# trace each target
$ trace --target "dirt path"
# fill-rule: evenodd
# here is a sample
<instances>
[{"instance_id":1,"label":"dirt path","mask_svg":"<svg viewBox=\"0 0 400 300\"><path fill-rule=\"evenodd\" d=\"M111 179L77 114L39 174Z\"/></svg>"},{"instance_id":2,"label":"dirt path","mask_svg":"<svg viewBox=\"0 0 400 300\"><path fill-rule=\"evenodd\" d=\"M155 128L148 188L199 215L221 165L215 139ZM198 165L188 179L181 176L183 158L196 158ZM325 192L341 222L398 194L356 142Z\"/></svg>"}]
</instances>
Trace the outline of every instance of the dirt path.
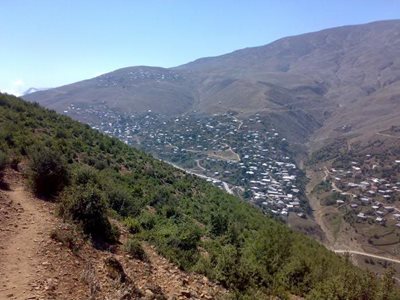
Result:
<instances>
[{"instance_id":1,"label":"dirt path","mask_svg":"<svg viewBox=\"0 0 400 300\"><path fill-rule=\"evenodd\" d=\"M4 230L8 230L11 234L6 240L1 241L0 256L0 299L28 299L33 296L31 283L38 279L38 267L40 263L37 258L36 255L39 250L39 244L43 239L43 235L47 234L46 229L49 216L42 208L39 203L35 203L34 200L26 190L20 185L13 185L10 191L4 192L4 197L8 198L11 204L20 206L16 215Z\"/></svg>"},{"instance_id":2,"label":"dirt path","mask_svg":"<svg viewBox=\"0 0 400 300\"><path fill-rule=\"evenodd\" d=\"M399 136L389 135L391 134L379 133L379 132L375 134L377 135L383 136L391 138L400 139L400 137Z\"/></svg>"},{"instance_id":3,"label":"dirt path","mask_svg":"<svg viewBox=\"0 0 400 300\"><path fill-rule=\"evenodd\" d=\"M365 256L374 258L384 260L395 263L400 264L400 260L399 259L395 259L384 256L381 256L369 253L359 251L345 250L334 250L335 253L342 254L351 254Z\"/></svg>"}]
</instances>

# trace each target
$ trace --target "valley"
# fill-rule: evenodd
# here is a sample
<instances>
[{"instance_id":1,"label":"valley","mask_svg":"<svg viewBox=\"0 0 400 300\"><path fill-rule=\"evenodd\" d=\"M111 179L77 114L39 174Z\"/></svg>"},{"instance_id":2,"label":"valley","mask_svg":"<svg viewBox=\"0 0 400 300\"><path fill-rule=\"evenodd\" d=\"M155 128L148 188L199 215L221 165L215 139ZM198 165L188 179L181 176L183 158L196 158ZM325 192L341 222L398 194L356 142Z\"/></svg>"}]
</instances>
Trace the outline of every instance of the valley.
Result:
<instances>
[{"instance_id":1,"label":"valley","mask_svg":"<svg viewBox=\"0 0 400 300\"><path fill-rule=\"evenodd\" d=\"M265 213L276 216L284 220L288 219L289 214L293 214L300 218L306 218L310 211L304 192L305 177L302 171L297 167L286 139L279 134L276 129L258 114L243 120L238 119L234 113L207 115L183 115L172 118L151 112L140 114L126 114L120 113L105 106L85 106L70 105L63 113L79 120L86 121L93 128L120 139L129 145L137 147L152 154L156 157L178 167L183 168L188 172L204 178L229 193L238 195L262 209Z\"/></svg>"},{"instance_id":2,"label":"valley","mask_svg":"<svg viewBox=\"0 0 400 300\"><path fill-rule=\"evenodd\" d=\"M333 251L352 253L354 263L373 272L384 273L393 266L399 273L400 219L399 165L400 155L399 123L400 58L400 20L391 20L358 25L346 26L283 38L263 46L242 49L220 56L203 58L172 68L137 66L124 68L79 82L27 95L24 98L88 124L95 129L151 154L158 159L204 179L230 194L235 195L256 206L266 215L285 222L292 228L312 236Z\"/></svg>"},{"instance_id":3,"label":"valley","mask_svg":"<svg viewBox=\"0 0 400 300\"><path fill-rule=\"evenodd\" d=\"M274 216L288 223L292 228L307 233L323 243L330 249L340 254L350 254L354 263L382 274L389 268L399 269L400 222L399 205L400 185L398 176L400 163L392 156L382 162L382 155L364 154L351 158L349 154L304 167L308 170L315 170L306 174L298 167L293 157L293 149L287 140L270 124L259 113L240 120L234 112L210 115L202 114L184 114L173 118L150 111L138 114L122 113L103 105L78 106L72 104L65 109L63 113L76 119L86 122L93 128L123 141L127 144L139 148L176 167L206 180L228 193L236 195L258 207L267 215ZM312 181L307 184L307 176ZM354 147L346 146L349 151Z\"/></svg>"}]
</instances>

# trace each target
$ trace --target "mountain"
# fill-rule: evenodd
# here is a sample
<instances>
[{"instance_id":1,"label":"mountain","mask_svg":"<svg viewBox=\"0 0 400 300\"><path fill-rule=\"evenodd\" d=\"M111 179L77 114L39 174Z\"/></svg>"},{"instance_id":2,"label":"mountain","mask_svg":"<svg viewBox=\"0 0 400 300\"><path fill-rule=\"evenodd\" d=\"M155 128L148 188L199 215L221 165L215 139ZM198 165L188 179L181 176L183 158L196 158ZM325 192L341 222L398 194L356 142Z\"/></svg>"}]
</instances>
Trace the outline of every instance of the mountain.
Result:
<instances>
[{"instance_id":1,"label":"mountain","mask_svg":"<svg viewBox=\"0 0 400 300\"><path fill-rule=\"evenodd\" d=\"M151 67L128 67L95 78L56 88L26 95L25 99L38 102L47 107L62 111L70 104L104 103L109 107L128 112L143 112L149 110L171 116L194 111L212 114L234 110L243 118L255 113L270 117L275 125L283 130L292 141L301 142L311 140L314 149L339 136L365 137L400 123L400 112L397 108L400 100L400 20L392 20L359 25L340 27L281 39L265 46L242 49L222 56L203 58L187 64L170 69ZM288 123L292 130L285 130Z\"/></svg>"},{"instance_id":2,"label":"mountain","mask_svg":"<svg viewBox=\"0 0 400 300\"><path fill-rule=\"evenodd\" d=\"M40 88L30 87L30 88L26 90L23 94L23 96L24 96L37 92L46 90L46 88Z\"/></svg>"}]
</instances>

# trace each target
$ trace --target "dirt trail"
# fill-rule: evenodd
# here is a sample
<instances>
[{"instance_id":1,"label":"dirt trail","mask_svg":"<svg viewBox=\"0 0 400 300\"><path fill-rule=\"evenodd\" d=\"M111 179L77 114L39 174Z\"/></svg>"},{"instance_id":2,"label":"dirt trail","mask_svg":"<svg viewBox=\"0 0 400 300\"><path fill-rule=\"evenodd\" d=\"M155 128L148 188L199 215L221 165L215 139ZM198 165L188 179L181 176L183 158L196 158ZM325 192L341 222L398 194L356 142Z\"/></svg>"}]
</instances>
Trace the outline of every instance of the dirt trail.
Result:
<instances>
[{"instance_id":1,"label":"dirt trail","mask_svg":"<svg viewBox=\"0 0 400 300\"><path fill-rule=\"evenodd\" d=\"M378 259L384 260L395 263L400 264L400 260L398 259L390 258L385 256L377 255L369 253L359 251L345 250L334 250L335 253L342 254L352 254L364 256L370 257Z\"/></svg>"},{"instance_id":2,"label":"dirt trail","mask_svg":"<svg viewBox=\"0 0 400 300\"><path fill-rule=\"evenodd\" d=\"M380 133L376 133L376 135L384 136L387 137L391 138L400 139L400 137L399 136L389 135L391 134Z\"/></svg>"},{"instance_id":3,"label":"dirt trail","mask_svg":"<svg viewBox=\"0 0 400 300\"><path fill-rule=\"evenodd\" d=\"M45 231L48 226L49 214L41 207L40 203L36 203L30 194L24 189L22 185L13 184L10 191L4 192L3 196L8 200L10 205L18 206L17 213L2 230L13 233L1 242L0 246L0 299L28 299L30 298L34 300L31 283L38 279L40 262L36 256L39 249L39 243L43 240L44 234L49 234Z\"/></svg>"}]
</instances>

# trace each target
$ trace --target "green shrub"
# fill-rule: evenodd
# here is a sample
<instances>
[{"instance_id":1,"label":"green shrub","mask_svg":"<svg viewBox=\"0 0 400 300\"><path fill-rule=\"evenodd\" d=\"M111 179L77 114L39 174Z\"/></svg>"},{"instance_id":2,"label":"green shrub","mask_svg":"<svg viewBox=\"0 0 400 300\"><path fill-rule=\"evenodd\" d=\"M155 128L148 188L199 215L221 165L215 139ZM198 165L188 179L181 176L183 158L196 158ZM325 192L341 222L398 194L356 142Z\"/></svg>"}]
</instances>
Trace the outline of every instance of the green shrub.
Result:
<instances>
[{"instance_id":1,"label":"green shrub","mask_svg":"<svg viewBox=\"0 0 400 300\"><path fill-rule=\"evenodd\" d=\"M64 192L60 208L60 211L63 216L77 222L82 228L84 232L96 240L100 239L109 242L115 242L118 238L118 234L115 228L112 227L106 215L107 209L106 201L102 192L96 187L92 185L87 185L83 186L75 186L71 187Z\"/></svg>"},{"instance_id":2,"label":"green shrub","mask_svg":"<svg viewBox=\"0 0 400 300\"><path fill-rule=\"evenodd\" d=\"M5 168L7 163L7 157L5 153L1 151L0 152L0 172L4 171Z\"/></svg>"},{"instance_id":3,"label":"green shrub","mask_svg":"<svg viewBox=\"0 0 400 300\"><path fill-rule=\"evenodd\" d=\"M144 261L147 261L148 259L146 254L141 245L139 241L135 239L129 239L125 245L125 251L134 258L137 259Z\"/></svg>"},{"instance_id":4,"label":"green shrub","mask_svg":"<svg viewBox=\"0 0 400 300\"><path fill-rule=\"evenodd\" d=\"M220 213L213 213L211 216L210 222L211 224L211 232L214 236L218 236L222 235L227 231L228 227L228 222L227 218L224 214Z\"/></svg>"},{"instance_id":5,"label":"green shrub","mask_svg":"<svg viewBox=\"0 0 400 300\"><path fill-rule=\"evenodd\" d=\"M18 167L21 160L20 157L14 156L16 157L13 157L10 161L10 166L13 170L18 171Z\"/></svg>"},{"instance_id":6,"label":"green shrub","mask_svg":"<svg viewBox=\"0 0 400 300\"><path fill-rule=\"evenodd\" d=\"M108 235L107 240L110 242L114 243L118 242L121 234L119 228L116 224L112 224L111 222L111 229L109 234Z\"/></svg>"},{"instance_id":7,"label":"green shrub","mask_svg":"<svg viewBox=\"0 0 400 300\"><path fill-rule=\"evenodd\" d=\"M124 188L120 187L115 187L113 188L109 188L106 193L107 195L107 199L111 208L117 212L122 216L125 217L129 215L133 215L137 214L136 210L133 205L133 201L132 198L128 192Z\"/></svg>"},{"instance_id":8,"label":"green shrub","mask_svg":"<svg viewBox=\"0 0 400 300\"><path fill-rule=\"evenodd\" d=\"M156 218L154 214L148 211L143 211L139 218L139 222L141 227L146 230L150 230L153 229L156 224Z\"/></svg>"},{"instance_id":9,"label":"green shrub","mask_svg":"<svg viewBox=\"0 0 400 300\"><path fill-rule=\"evenodd\" d=\"M103 170L108 167L108 165L106 161L102 160L98 160L94 163L94 167L98 170Z\"/></svg>"},{"instance_id":10,"label":"green shrub","mask_svg":"<svg viewBox=\"0 0 400 300\"><path fill-rule=\"evenodd\" d=\"M180 226L178 233L178 236L176 240L171 244L174 244L179 248L187 251L196 249L201 237L201 231L199 227L195 225L188 223Z\"/></svg>"},{"instance_id":11,"label":"green shrub","mask_svg":"<svg viewBox=\"0 0 400 300\"><path fill-rule=\"evenodd\" d=\"M98 179L97 172L94 168L87 166L84 165L75 169L73 173L73 180L74 184L79 185L94 184L98 184Z\"/></svg>"},{"instance_id":12,"label":"green shrub","mask_svg":"<svg viewBox=\"0 0 400 300\"><path fill-rule=\"evenodd\" d=\"M79 241L78 234L76 230L72 226L65 226L65 228L56 228L51 231L50 236L52 239L63 244L65 246L69 248L73 253L77 253L80 248L81 248L81 244Z\"/></svg>"},{"instance_id":13,"label":"green shrub","mask_svg":"<svg viewBox=\"0 0 400 300\"><path fill-rule=\"evenodd\" d=\"M131 234L135 234L140 232L140 223L135 219L131 217L129 217L124 220L124 223L128 230Z\"/></svg>"},{"instance_id":14,"label":"green shrub","mask_svg":"<svg viewBox=\"0 0 400 300\"><path fill-rule=\"evenodd\" d=\"M1 151L0 152L0 181L2 178L3 174L6 167L7 161L7 157L5 153Z\"/></svg>"},{"instance_id":15,"label":"green shrub","mask_svg":"<svg viewBox=\"0 0 400 300\"><path fill-rule=\"evenodd\" d=\"M31 155L30 169L31 171L30 178L33 191L38 195L47 197L54 196L63 189L68 182L69 178L69 173L66 164L62 158L58 153L47 148L36 148Z\"/></svg>"}]
</instances>

